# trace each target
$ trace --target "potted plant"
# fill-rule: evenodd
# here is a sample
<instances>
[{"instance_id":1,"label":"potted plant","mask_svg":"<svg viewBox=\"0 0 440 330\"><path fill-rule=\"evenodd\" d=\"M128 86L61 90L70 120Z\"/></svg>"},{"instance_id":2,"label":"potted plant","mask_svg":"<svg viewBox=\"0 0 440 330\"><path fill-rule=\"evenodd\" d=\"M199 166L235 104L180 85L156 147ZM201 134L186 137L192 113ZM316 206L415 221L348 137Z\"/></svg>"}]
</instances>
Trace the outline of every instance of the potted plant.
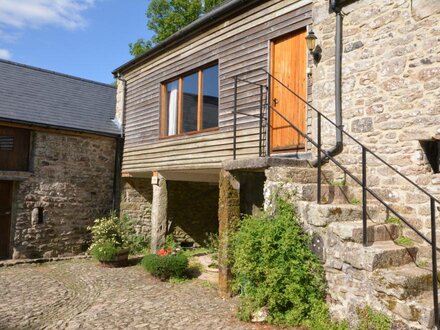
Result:
<instances>
[{"instance_id":1,"label":"potted plant","mask_svg":"<svg viewBox=\"0 0 440 330\"><path fill-rule=\"evenodd\" d=\"M119 218L114 212L107 217L96 219L93 226L88 228L92 234L92 243L89 249L89 253L103 264L103 265L111 267L120 267L127 266L129 253L138 248L141 241L140 239L141 235L137 235L134 229L133 223L126 216Z\"/></svg>"}]
</instances>

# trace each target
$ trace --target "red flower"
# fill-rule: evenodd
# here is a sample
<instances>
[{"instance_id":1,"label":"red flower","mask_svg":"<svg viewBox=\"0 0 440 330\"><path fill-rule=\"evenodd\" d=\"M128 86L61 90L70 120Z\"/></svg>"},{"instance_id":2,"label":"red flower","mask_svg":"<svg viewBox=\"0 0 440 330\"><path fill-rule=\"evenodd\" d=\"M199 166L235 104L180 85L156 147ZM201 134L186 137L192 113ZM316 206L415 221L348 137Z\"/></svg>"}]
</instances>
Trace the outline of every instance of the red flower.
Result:
<instances>
[{"instance_id":1,"label":"red flower","mask_svg":"<svg viewBox=\"0 0 440 330\"><path fill-rule=\"evenodd\" d=\"M163 249L159 250L156 254L160 256L167 256L171 254L172 253L172 249L170 248L166 249Z\"/></svg>"}]
</instances>

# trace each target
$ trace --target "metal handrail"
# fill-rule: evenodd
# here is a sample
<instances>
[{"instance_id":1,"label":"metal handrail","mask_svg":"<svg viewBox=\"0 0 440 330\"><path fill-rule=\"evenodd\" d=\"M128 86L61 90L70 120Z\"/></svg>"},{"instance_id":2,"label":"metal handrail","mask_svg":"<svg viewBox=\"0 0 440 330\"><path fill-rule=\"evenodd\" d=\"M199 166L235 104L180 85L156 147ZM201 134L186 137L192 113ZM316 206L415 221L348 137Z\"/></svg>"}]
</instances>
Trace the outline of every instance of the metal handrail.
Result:
<instances>
[{"instance_id":1,"label":"metal handrail","mask_svg":"<svg viewBox=\"0 0 440 330\"><path fill-rule=\"evenodd\" d=\"M436 221L436 203L440 203L438 199L395 168L339 126L295 92L291 90L288 86L261 67L235 76L234 93L234 159L236 159L236 142L237 112L246 115L251 115L237 111L237 94L239 81L260 86L260 149L259 154L261 157L263 108L266 107L267 112L265 118L267 127L266 136L266 156L270 156L270 140L271 112L275 113L279 116L293 129L318 149L317 194L317 203L321 204L321 198L322 154L331 161L347 175L362 187L362 205L363 245L367 246L368 242L367 221L367 192L371 195L398 218L421 238L431 246L432 256L432 275L435 325L438 329L440 325L440 313L438 305L438 285L437 262ZM375 192L367 186L367 173L366 168L367 152L373 156L427 196L430 200L431 230L431 239L429 239L385 201ZM318 142L302 131L270 104L270 93L271 79L273 79L317 113ZM322 117L361 147L362 155L362 178L361 180L353 174L333 156L327 151L322 149ZM248 80L238 78L242 75L260 70L267 74L268 83L267 86L250 82ZM267 103L263 105L263 89L266 88ZM251 116L258 117L256 114Z\"/></svg>"}]
</instances>

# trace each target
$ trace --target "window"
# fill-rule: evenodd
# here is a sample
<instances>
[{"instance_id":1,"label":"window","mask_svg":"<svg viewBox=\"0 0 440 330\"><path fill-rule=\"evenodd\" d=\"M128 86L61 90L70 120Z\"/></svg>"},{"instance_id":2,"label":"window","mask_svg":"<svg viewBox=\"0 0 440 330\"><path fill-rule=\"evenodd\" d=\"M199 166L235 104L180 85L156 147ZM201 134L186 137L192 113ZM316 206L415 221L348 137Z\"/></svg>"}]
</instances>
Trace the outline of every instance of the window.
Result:
<instances>
[{"instance_id":1,"label":"window","mask_svg":"<svg viewBox=\"0 0 440 330\"><path fill-rule=\"evenodd\" d=\"M161 137L163 137L198 132L219 127L218 126L219 88L219 80L218 64L200 69L190 74L178 78L172 81L162 84Z\"/></svg>"},{"instance_id":2,"label":"window","mask_svg":"<svg viewBox=\"0 0 440 330\"><path fill-rule=\"evenodd\" d=\"M25 129L0 125L0 171L28 171L29 169L30 138L30 130Z\"/></svg>"},{"instance_id":3,"label":"window","mask_svg":"<svg viewBox=\"0 0 440 330\"><path fill-rule=\"evenodd\" d=\"M14 137L12 136L0 136L0 150L3 151L13 151L14 147Z\"/></svg>"}]
</instances>

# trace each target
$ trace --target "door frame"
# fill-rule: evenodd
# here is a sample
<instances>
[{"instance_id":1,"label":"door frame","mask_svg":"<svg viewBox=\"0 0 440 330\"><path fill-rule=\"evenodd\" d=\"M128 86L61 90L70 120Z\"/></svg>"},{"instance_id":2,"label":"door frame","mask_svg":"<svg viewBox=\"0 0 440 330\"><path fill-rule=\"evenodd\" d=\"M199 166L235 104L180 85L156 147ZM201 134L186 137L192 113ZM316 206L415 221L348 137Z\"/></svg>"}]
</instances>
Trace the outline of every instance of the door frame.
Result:
<instances>
[{"instance_id":1,"label":"door frame","mask_svg":"<svg viewBox=\"0 0 440 330\"><path fill-rule=\"evenodd\" d=\"M268 42L268 60L267 67L268 71L272 76L274 73L274 60L273 56L274 52L274 43L276 40L284 38L289 36L293 36L303 30L307 32L309 27L306 25L303 26L287 33L271 38ZM303 144L294 148L276 149L274 151L273 144L272 116L273 117L271 113L270 133L270 145L269 147L270 153L278 153L282 154L297 153L300 151L304 152L307 151L307 140L303 137ZM305 77L305 83L306 87L304 100L308 102L309 90L309 76L307 73L307 69L309 66L309 55L306 47L304 56L305 56L306 69L304 73ZM304 124L304 134L309 132L307 125L309 117L308 116L308 107L305 103ZM272 104L273 92L273 80L270 84L270 98L267 103Z\"/></svg>"},{"instance_id":2,"label":"door frame","mask_svg":"<svg viewBox=\"0 0 440 330\"><path fill-rule=\"evenodd\" d=\"M3 259L7 259L11 258L13 245L14 241L13 236L13 228L15 216L15 194L16 182L12 180L0 180L0 182L9 182L10 184L10 202L11 200L10 206L9 223L8 230L8 234L6 235L7 251L5 256L0 256L0 260Z\"/></svg>"}]
</instances>

